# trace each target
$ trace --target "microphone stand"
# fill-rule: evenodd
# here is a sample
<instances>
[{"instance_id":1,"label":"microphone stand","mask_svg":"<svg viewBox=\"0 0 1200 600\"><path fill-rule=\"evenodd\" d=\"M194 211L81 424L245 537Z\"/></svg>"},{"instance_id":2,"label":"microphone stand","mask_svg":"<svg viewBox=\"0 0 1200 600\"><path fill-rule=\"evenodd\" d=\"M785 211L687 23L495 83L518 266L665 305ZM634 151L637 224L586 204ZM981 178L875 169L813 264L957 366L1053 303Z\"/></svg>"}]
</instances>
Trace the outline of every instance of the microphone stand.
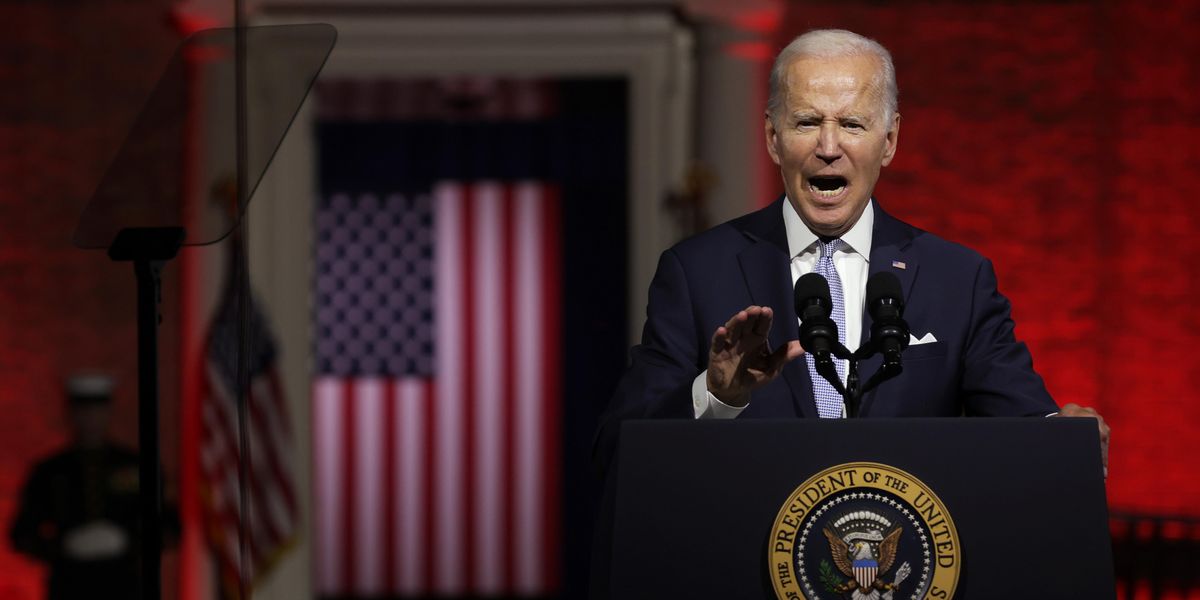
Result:
<instances>
[{"instance_id":1,"label":"microphone stand","mask_svg":"<svg viewBox=\"0 0 1200 600\"><path fill-rule=\"evenodd\" d=\"M843 396L848 418L857 418L861 405L862 396L877 387L886 380L896 377L902 372L903 368L898 355L892 360L886 359L864 385L860 385L860 379L858 365L859 361L873 356L878 350L874 339L872 337L855 352L850 351L838 341L833 343L832 355L848 361L846 385L842 384L832 359L829 355L822 357L814 357L814 363L817 373L825 379Z\"/></svg>"}]
</instances>

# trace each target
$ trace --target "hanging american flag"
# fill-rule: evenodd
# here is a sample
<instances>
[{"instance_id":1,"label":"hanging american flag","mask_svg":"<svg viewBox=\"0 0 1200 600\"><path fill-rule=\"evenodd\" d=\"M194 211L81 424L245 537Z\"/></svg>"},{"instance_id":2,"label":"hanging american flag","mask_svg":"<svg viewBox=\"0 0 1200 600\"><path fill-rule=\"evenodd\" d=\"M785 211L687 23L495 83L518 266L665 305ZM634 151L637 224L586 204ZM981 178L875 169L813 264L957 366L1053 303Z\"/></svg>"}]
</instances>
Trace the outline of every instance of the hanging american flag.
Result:
<instances>
[{"instance_id":1,"label":"hanging american flag","mask_svg":"<svg viewBox=\"0 0 1200 600\"><path fill-rule=\"evenodd\" d=\"M239 441L237 387L239 310L232 280L228 281L207 339L204 356L201 403L200 456L201 486L208 540L214 554L223 598L239 598L243 583L252 584L290 547L298 531L299 515L292 463L293 447L290 417L277 370L275 341L265 319L251 296L247 301L249 316L245 333L249 341L249 387L245 394L249 450L246 476L248 515L242 515L239 462L244 453ZM249 556L241 561L239 529L244 529Z\"/></svg>"},{"instance_id":2,"label":"hanging american flag","mask_svg":"<svg viewBox=\"0 0 1200 600\"><path fill-rule=\"evenodd\" d=\"M543 183L483 181L470 183L442 182L426 194L332 194L319 203L316 221L316 376L313 387L314 464L317 589L328 596L539 595L555 592L558 578L560 343L559 207L555 190Z\"/></svg>"}]
</instances>

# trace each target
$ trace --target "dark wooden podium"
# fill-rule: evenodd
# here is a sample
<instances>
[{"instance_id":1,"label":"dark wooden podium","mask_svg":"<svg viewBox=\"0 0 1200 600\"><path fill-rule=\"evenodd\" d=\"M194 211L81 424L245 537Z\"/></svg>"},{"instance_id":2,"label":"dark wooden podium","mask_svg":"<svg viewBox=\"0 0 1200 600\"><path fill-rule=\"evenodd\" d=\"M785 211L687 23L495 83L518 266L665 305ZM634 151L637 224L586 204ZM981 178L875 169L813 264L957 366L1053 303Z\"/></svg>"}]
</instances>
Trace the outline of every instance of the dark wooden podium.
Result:
<instances>
[{"instance_id":1,"label":"dark wooden podium","mask_svg":"<svg viewBox=\"0 0 1200 600\"><path fill-rule=\"evenodd\" d=\"M815 474L835 465L864 461L883 463L912 474L936 493L954 519L962 552L955 598L974 600L1009 598L1077 598L1095 600L1115 598L1107 508L1096 426L1092 419L1032 418L933 419L810 421L630 421L623 426L617 460L610 580L612 598L767 599L775 597L768 565L768 546L777 515L797 486Z\"/></svg>"}]
</instances>

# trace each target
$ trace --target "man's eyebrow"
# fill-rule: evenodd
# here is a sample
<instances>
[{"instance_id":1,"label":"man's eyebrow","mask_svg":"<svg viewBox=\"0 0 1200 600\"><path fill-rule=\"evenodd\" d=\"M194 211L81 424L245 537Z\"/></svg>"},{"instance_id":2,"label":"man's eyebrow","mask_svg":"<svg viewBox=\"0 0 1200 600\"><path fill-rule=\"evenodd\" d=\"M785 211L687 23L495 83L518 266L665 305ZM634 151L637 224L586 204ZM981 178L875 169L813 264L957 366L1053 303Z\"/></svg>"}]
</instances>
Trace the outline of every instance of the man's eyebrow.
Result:
<instances>
[{"instance_id":1,"label":"man's eyebrow","mask_svg":"<svg viewBox=\"0 0 1200 600\"><path fill-rule=\"evenodd\" d=\"M854 114L846 115L839 117L839 120L845 122L856 122L864 124L869 124L874 122L874 118L868 114L862 114L856 113Z\"/></svg>"}]
</instances>

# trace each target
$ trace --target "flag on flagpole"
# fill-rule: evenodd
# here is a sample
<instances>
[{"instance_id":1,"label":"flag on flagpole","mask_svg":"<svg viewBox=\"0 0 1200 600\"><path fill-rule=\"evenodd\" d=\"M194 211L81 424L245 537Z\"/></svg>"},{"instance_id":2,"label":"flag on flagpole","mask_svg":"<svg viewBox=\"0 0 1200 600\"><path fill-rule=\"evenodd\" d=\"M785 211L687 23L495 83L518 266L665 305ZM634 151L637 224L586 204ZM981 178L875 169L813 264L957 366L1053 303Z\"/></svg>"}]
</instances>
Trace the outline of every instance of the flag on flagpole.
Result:
<instances>
[{"instance_id":1,"label":"flag on flagpole","mask_svg":"<svg viewBox=\"0 0 1200 600\"><path fill-rule=\"evenodd\" d=\"M249 453L243 452L239 439L237 389L239 306L231 269L214 319L206 338L202 369L200 452L201 490L208 541L215 559L223 598L238 598L243 581L252 586L290 547L298 536L300 514L293 468L293 442L290 416L278 371L276 345L266 319L251 296L246 303L249 313L247 323L249 386L245 393ZM249 456L246 475L248 514L242 514L239 468L243 456ZM244 531L249 555L246 561L241 560L239 531Z\"/></svg>"},{"instance_id":2,"label":"flag on flagpole","mask_svg":"<svg viewBox=\"0 0 1200 600\"><path fill-rule=\"evenodd\" d=\"M313 391L316 578L318 593L327 596L543 595L555 592L559 573L559 416L561 363L559 209L556 189L541 182L439 182L430 192L405 194L333 194L319 203L316 220L315 295L316 374Z\"/></svg>"}]
</instances>

